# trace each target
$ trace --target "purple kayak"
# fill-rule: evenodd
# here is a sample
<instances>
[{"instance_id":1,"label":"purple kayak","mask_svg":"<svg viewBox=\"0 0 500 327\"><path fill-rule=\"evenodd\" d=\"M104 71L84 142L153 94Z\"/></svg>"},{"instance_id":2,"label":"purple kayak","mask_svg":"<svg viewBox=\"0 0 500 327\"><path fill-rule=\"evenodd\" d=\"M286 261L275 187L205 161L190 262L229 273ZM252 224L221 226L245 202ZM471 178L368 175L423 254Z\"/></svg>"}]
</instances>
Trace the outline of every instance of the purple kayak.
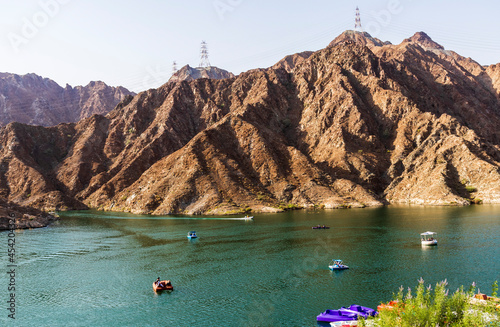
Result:
<instances>
[{"instance_id":1,"label":"purple kayak","mask_svg":"<svg viewBox=\"0 0 500 327\"><path fill-rule=\"evenodd\" d=\"M373 317L374 316L378 314L376 311L370 308L364 307L357 305L352 305L348 308L343 307L338 310L339 311L343 314L356 314L356 315L364 318L365 319L371 316Z\"/></svg>"},{"instance_id":2,"label":"purple kayak","mask_svg":"<svg viewBox=\"0 0 500 327\"><path fill-rule=\"evenodd\" d=\"M378 315L378 312L375 310L371 308L365 307L358 305L354 304L347 308L347 309L365 314L368 316L366 317L370 316L373 317Z\"/></svg>"},{"instance_id":3,"label":"purple kayak","mask_svg":"<svg viewBox=\"0 0 500 327\"><path fill-rule=\"evenodd\" d=\"M326 322L348 321L350 321L357 320L358 314L359 313L354 312L354 311L350 313L348 312L342 312L339 310L325 310L327 311L323 312L317 316L317 321Z\"/></svg>"}]
</instances>

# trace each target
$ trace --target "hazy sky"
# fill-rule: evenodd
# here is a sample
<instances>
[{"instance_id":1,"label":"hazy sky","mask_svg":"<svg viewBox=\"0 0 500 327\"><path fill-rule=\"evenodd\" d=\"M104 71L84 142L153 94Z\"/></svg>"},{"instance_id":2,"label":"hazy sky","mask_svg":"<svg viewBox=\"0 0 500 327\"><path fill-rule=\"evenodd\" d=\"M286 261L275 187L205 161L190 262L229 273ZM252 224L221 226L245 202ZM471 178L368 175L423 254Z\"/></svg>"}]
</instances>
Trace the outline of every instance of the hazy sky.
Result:
<instances>
[{"instance_id":1,"label":"hazy sky","mask_svg":"<svg viewBox=\"0 0 500 327\"><path fill-rule=\"evenodd\" d=\"M377 38L397 44L418 31L424 31L445 48L474 59L484 65L500 62L500 19L500 3L495 1L407 0L361 0L357 1L323 0L294 1L290 0L144 0L140 1L94 0L0 0L0 71L19 74L33 73L53 79L61 85L85 85L92 80L101 80L112 86L122 85L136 92L162 85L171 76L173 60L177 61L179 67L188 64L195 67L199 64L200 42L205 39L208 44L211 64L237 74L248 69L269 67L287 55L307 50L320 50L343 31L354 28L355 7L359 6L364 29Z\"/></svg>"}]
</instances>

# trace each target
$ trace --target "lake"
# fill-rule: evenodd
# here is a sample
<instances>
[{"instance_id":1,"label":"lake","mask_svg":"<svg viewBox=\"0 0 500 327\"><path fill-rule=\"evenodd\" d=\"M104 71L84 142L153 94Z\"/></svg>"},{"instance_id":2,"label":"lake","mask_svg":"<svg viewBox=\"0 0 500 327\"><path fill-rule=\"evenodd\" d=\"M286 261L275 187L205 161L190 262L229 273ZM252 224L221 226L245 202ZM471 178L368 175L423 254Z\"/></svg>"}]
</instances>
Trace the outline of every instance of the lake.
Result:
<instances>
[{"instance_id":1,"label":"lake","mask_svg":"<svg viewBox=\"0 0 500 327\"><path fill-rule=\"evenodd\" d=\"M421 276L430 285L447 278L450 290L476 282L481 291L491 293L491 284L500 278L500 206L481 205L466 207L430 207L404 206L342 210L294 211L278 214L256 214L253 222L229 219L137 216L125 214L96 212L77 212L61 213L61 220L45 229L16 231L16 291L16 326L317 326L316 316L323 311L353 304L375 307L381 302L390 300L400 286L414 287ZM158 276L172 281L174 292L155 294L151 284ZM424 248L420 245L419 234L429 230L438 233L439 246ZM1 232L2 271L8 271L7 232ZM0 275L2 302L7 309L9 274ZM343 259L350 270L332 272L327 267L332 259ZM13 324L5 308L0 316L0 325ZM194 229L200 238L188 241L186 234ZM310 227L320 224L330 226L327 230L314 230Z\"/></svg>"}]
</instances>

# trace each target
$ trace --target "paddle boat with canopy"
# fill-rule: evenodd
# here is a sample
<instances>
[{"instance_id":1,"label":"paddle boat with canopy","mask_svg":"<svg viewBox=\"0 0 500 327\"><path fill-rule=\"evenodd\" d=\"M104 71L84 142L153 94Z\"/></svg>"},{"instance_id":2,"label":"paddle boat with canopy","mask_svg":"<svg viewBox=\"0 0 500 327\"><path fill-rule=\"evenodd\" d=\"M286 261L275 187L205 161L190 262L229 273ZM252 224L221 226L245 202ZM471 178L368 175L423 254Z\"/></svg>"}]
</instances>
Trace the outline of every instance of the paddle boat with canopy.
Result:
<instances>
[{"instance_id":1,"label":"paddle boat with canopy","mask_svg":"<svg viewBox=\"0 0 500 327\"><path fill-rule=\"evenodd\" d=\"M437 237L437 233L428 231L424 233L422 233L420 234L421 238L421 242L422 246L434 246L438 244Z\"/></svg>"}]
</instances>

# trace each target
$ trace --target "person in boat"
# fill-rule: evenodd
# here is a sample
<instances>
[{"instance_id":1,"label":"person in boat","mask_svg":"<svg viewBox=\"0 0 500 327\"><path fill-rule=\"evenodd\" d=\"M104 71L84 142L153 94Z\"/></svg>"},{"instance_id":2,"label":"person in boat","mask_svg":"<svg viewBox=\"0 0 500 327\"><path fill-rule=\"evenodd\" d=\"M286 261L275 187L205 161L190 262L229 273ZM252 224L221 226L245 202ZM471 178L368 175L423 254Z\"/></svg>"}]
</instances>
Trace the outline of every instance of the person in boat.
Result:
<instances>
[{"instance_id":1,"label":"person in boat","mask_svg":"<svg viewBox=\"0 0 500 327\"><path fill-rule=\"evenodd\" d=\"M157 286L161 286L161 283L160 278L159 276L155 282Z\"/></svg>"}]
</instances>

